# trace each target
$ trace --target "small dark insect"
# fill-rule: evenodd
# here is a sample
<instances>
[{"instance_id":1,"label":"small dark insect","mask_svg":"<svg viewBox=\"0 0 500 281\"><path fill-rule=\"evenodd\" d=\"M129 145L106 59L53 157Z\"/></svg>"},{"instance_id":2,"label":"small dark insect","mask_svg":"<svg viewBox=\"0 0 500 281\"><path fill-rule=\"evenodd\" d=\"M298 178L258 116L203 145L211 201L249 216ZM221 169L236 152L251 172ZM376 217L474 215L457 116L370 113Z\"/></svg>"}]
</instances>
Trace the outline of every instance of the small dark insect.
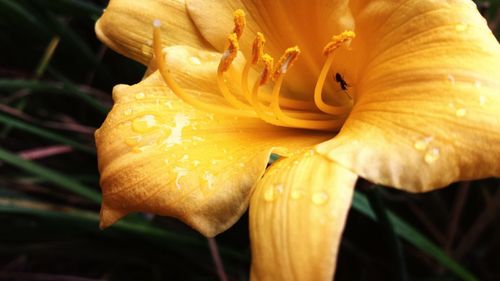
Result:
<instances>
[{"instance_id":1,"label":"small dark insect","mask_svg":"<svg viewBox=\"0 0 500 281\"><path fill-rule=\"evenodd\" d=\"M346 91L348 86L349 86L346 81L345 81L340 73L336 73L335 78L336 82L338 82L342 90Z\"/></svg>"}]
</instances>

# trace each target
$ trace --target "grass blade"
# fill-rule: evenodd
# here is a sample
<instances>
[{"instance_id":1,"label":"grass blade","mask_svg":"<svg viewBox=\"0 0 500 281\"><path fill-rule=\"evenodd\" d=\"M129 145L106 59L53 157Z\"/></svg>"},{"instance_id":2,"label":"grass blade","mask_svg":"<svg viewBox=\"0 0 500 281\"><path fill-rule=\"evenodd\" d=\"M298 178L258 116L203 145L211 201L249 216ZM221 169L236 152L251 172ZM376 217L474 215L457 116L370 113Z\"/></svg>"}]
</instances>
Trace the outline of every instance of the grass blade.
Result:
<instances>
[{"instance_id":1,"label":"grass blade","mask_svg":"<svg viewBox=\"0 0 500 281\"><path fill-rule=\"evenodd\" d=\"M51 183L61 188L79 195L95 203L101 203L101 198L100 193L62 174L48 168L42 166L30 161L23 159L16 155L4 149L0 148L0 160L1 160L22 170L46 180Z\"/></svg>"},{"instance_id":2,"label":"grass blade","mask_svg":"<svg viewBox=\"0 0 500 281\"><path fill-rule=\"evenodd\" d=\"M42 129L36 126L31 125L22 121L15 119L3 114L0 114L0 122L13 127L32 134L39 136L48 140L54 141L58 143L67 145L72 147L77 150L90 154L95 154L95 149L91 147L82 144L78 142L44 129Z\"/></svg>"}]
</instances>

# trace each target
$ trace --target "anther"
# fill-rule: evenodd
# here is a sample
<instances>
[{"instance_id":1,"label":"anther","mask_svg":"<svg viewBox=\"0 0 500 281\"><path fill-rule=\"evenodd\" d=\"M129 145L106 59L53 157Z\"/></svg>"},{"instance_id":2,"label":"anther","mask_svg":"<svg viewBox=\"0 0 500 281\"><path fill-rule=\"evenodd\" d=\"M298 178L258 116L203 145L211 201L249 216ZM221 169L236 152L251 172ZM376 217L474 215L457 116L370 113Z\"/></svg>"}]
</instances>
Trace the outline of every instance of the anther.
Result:
<instances>
[{"instance_id":1,"label":"anther","mask_svg":"<svg viewBox=\"0 0 500 281\"><path fill-rule=\"evenodd\" d=\"M351 40L355 38L355 33L352 31L345 31L341 33L341 34L333 36L328 44L324 47L323 52L324 55L328 55L332 53L335 50L345 44L351 41Z\"/></svg>"},{"instance_id":2,"label":"anther","mask_svg":"<svg viewBox=\"0 0 500 281\"><path fill-rule=\"evenodd\" d=\"M298 58L298 57L300 53L300 49L296 46L294 47L288 48L283 55L279 59L272 77L273 81L277 79L279 76L287 73L288 69L290 69Z\"/></svg>"},{"instance_id":3,"label":"anther","mask_svg":"<svg viewBox=\"0 0 500 281\"><path fill-rule=\"evenodd\" d=\"M270 79L274 69L274 59L268 54L264 54L261 58L262 61L264 65L264 67L261 73L259 84L262 85L264 85L268 83L269 79Z\"/></svg>"},{"instance_id":4,"label":"anther","mask_svg":"<svg viewBox=\"0 0 500 281\"><path fill-rule=\"evenodd\" d=\"M246 26L246 22L244 10L238 9L233 13L234 25L233 33L235 33L237 37L237 39L240 39L243 33L244 27Z\"/></svg>"},{"instance_id":5,"label":"anther","mask_svg":"<svg viewBox=\"0 0 500 281\"><path fill-rule=\"evenodd\" d=\"M263 34L259 32L257 32L257 36L253 42L252 49L252 58L251 63L256 65L264 54L264 50L265 38Z\"/></svg>"},{"instance_id":6,"label":"anther","mask_svg":"<svg viewBox=\"0 0 500 281\"><path fill-rule=\"evenodd\" d=\"M239 46L237 35L236 33L233 33L228 36L228 46L226 50L223 54L220 61L218 68L218 72L226 72L231 64L236 57L238 52Z\"/></svg>"}]
</instances>

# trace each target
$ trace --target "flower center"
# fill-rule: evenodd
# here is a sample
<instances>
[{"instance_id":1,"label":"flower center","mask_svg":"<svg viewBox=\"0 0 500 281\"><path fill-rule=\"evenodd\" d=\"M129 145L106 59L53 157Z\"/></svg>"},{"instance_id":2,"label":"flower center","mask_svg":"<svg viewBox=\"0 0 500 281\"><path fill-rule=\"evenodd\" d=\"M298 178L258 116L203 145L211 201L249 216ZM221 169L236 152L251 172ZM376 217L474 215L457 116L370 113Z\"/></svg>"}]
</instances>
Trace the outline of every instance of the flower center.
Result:
<instances>
[{"instance_id":1,"label":"flower center","mask_svg":"<svg viewBox=\"0 0 500 281\"><path fill-rule=\"evenodd\" d=\"M153 46L155 55L160 73L168 86L180 99L198 109L215 113L257 118L274 125L287 127L320 130L338 130L342 125L352 106L353 101L348 92L348 84L338 72L335 76L336 83L338 83L342 93L349 96L350 102L341 106L329 104L323 99L323 88L334 59L333 53L337 49L349 43L355 36L354 31L345 31L333 37L323 50L326 59L317 79L315 88L310 101L301 100L282 96L281 91L286 74L299 57L301 50L296 46L288 48L275 64L273 57L264 52L265 37L262 33L258 33L253 43L251 57L246 63L241 73L241 95L235 95L230 90L224 75L231 66L239 51L239 41L246 25L244 12L237 9L234 13L234 30L228 37L228 46L221 57L217 72L217 84L220 91L227 104L211 104L200 100L184 91L173 78L168 69L165 57L162 53L160 25L159 19L154 21ZM260 75L255 79L251 91L249 87L249 74L251 69L260 69ZM262 87L272 82L272 87Z\"/></svg>"}]
</instances>

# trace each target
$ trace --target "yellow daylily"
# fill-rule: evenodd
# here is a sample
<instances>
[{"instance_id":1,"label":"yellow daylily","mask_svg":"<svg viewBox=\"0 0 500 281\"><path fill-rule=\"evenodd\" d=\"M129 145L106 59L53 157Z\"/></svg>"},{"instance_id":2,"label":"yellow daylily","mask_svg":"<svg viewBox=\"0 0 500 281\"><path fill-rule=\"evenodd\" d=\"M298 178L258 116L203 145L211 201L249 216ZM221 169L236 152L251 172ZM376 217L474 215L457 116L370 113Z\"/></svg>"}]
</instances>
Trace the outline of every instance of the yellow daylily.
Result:
<instances>
[{"instance_id":1,"label":"yellow daylily","mask_svg":"<svg viewBox=\"0 0 500 281\"><path fill-rule=\"evenodd\" d=\"M471 0L456 0L290 1L240 0L112 0L96 26L97 35L103 42L117 51L149 66L144 80L134 86L118 85L113 89L114 107L96 135L103 198L100 226L107 227L130 212L144 211L178 218L206 236L213 236L227 229L240 217L250 203L250 227L252 247L252 280L331 280L334 271L337 249L358 176L373 182L412 192L424 192L445 186L456 181L500 176L500 47ZM265 171L271 152L284 156Z\"/></svg>"}]
</instances>

